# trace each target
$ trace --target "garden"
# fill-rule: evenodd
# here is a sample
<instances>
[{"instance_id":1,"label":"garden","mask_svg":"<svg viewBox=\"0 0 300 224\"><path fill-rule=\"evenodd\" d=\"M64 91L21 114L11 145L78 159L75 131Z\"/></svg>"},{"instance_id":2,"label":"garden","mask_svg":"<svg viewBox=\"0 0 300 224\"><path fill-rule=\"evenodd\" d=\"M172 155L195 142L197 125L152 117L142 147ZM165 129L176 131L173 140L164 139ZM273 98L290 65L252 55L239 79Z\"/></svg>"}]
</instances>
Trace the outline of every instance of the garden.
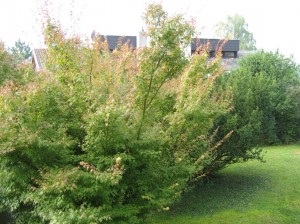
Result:
<instances>
[{"instance_id":1,"label":"garden","mask_svg":"<svg viewBox=\"0 0 300 224\"><path fill-rule=\"evenodd\" d=\"M297 187L299 176L300 102L300 87L299 66L290 58L286 58L278 52L268 52L260 50L241 59L237 68L227 73L221 65L222 51L216 52L216 57L211 59L208 52L209 46L199 46L197 52L187 59L183 50L190 45L192 37L196 34L194 23L180 15L168 15L160 4L150 4L144 13L144 21L147 26L146 34L150 39L149 47L133 49L120 41L118 47L111 53L107 41L98 35L89 43L81 40L79 36L67 36L58 22L49 17L45 19L44 35L47 51L46 70L37 72L25 64L18 64L1 43L0 53L0 210L10 214L14 223L56 223L61 224L124 223L292 223L299 219L299 191Z\"/></svg>"}]
</instances>

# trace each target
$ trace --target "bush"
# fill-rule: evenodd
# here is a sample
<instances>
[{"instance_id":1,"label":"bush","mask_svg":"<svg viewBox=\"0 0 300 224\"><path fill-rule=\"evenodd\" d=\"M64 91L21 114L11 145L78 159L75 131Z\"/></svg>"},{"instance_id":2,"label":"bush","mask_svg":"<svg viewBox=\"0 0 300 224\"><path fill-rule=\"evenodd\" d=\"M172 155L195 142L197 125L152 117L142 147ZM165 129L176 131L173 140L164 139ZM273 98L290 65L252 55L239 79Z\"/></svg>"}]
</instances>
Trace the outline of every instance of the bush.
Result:
<instances>
[{"instance_id":1,"label":"bush","mask_svg":"<svg viewBox=\"0 0 300 224\"><path fill-rule=\"evenodd\" d=\"M191 183L211 172L210 164L218 160L217 149L230 134L229 132L214 145L214 137L211 133L215 119L228 112L231 103L227 92L220 94L213 90L214 80L221 74L220 57L207 63L207 54L205 50L187 60L181 49L190 44L194 29L193 25L181 16L168 17L159 4L149 5L145 15L145 21L148 26L147 34L151 37L150 47L136 50L130 49L126 44L111 52L106 42L97 37L91 45L81 42L78 37L66 38L58 24L48 21L45 32L45 39L48 46L49 56L47 64L47 72L33 78L31 82L20 85L12 84L4 86L1 90L0 101L0 153L0 193L4 208L9 209L18 223L139 223L149 211L166 210Z\"/></svg>"},{"instance_id":2,"label":"bush","mask_svg":"<svg viewBox=\"0 0 300 224\"><path fill-rule=\"evenodd\" d=\"M300 84L299 67L291 58L286 58L277 52L274 53L261 51L256 54L251 55L240 62L240 70L244 69L257 79L261 76L261 84L258 83L256 87L253 91L256 96L256 104L263 112L262 129L263 127L261 143L265 144L292 143L300 139L299 130L300 132L299 126L300 122L299 111L300 107L299 88Z\"/></svg>"},{"instance_id":3,"label":"bush","mask_svg":"<svg viewBox=\"0 0 300 224\"><path fill-rule=\"evenodd\" d=\"M238 68L230 73L219 77L217 87L219 92L226 90L231 90L233 97L233 108L228 114L220 116L215 123L215 127L220 127L217 139L219 139L231 129L234 133L231 138L222 145L219 149L220 157L224 157L225 163L221 166L229 164L227 162L236 162L236 159L244 160L248 157L244 153L248 153L250 148L266 145L291 143L299 140L299 125L300 120L299 111L300 107L299 94L300 79L299 74L299 67L294 63L292 59L286 58L278 53L260 51L240 59ZM234 153L238 156L233 157Z\"/></svg>"}]
</instances>

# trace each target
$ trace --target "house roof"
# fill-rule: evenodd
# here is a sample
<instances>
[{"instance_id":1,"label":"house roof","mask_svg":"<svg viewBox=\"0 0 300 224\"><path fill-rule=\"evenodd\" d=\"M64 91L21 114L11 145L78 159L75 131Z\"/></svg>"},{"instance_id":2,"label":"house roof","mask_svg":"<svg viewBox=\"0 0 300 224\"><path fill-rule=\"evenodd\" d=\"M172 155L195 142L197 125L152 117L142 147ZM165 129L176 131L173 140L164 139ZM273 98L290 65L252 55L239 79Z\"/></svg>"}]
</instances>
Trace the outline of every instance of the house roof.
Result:
<instances>
[{"instance_id":1,"label":"house roof","mask_svg":"<svg viewBox=\"0 0 300 224\"><path fill-rule=\"evenodd\" d=\"M123 36L107 35L108 36L101 35L101 39L104 40L105 40L106 37L108 42L109 48L111 50L115 50L118 45L119 41L122 40L122 45L126 44L127 42L129 45L129 47L136 48L137 46L137 37L135 36Z\"/></svg>"},{"instance_id":2,"label":"house roof","mask_svg":"<svg viewBox=\"0 0 300 224\"><path fill-rule=\"evenodd\" d=\"M101 39L104 40L106 37L111 51L117 48L120 39L122 44L129 44L129 46L133 48L137 48L137 36L119 36L111 35L105 36L101 35ZM34 49L33 51L32 62L36 70L47 70L45 65L48 55L47 49L40 48L42 49ZM221 45L224 40L218 39L193 38L191 46L191 50L192 52L196 50L198 46L210 43L211 51L216 51L217 48L221 46ZM237 54L238 58L248 54L248 52L239 51L239 40L228 40L223 46L221 51L239 52ZM235 68L237 65L237 59L229 59L227 60L223 60L222 64L227 68Z\"/></svg>"},{"instance_id":3,"label":"house roof","mask_svg":"<svg viewBox=\"0 0 300 224\"><path fill-rule=\"evenodd\" d=\"M48 56L48 54L47 49L34 49L33 52L32 62L34 65L36 70L43 70L47 69L45 67L46 60Z\"/></svg>"},{"instance_id":4,"label":"house roof","mask_svg":"<svg viewBox=\"0 0 300 224\"><path fill-rule=\"evenodd\" d=\"M191 50L194 51L200 46L203 45L210 44L211 51L216 51L222 44L225 40L225 43L222 48L222 51L228 51L235 52L239 51L239 40L231 40L213 39L195 38L193 38L192 41Z\"/></svg>"}]
</instances>

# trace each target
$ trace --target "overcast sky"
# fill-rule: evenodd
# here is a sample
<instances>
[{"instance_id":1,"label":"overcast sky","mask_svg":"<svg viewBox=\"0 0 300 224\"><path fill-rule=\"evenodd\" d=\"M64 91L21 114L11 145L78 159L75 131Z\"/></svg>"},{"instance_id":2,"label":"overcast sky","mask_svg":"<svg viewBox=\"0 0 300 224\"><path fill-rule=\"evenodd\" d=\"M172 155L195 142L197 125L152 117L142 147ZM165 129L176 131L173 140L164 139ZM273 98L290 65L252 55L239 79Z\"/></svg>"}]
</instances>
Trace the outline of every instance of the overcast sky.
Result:
<instances>
[{"instance_id":1,"label":"overcast sky","mask_svg":"<svg viewBox=\"0 0 300 224\"><path fill-rule=\"evenodd\" d=\"M278 50L287 56L294 55L295 60L300 64L300 0L187 0L160 0L164 7L170 14L177 13L184 13L188 17L195 17L198 31L202 31L202 37L212 38L214 27L219 21L225 20L228 15L240 14L244 16L248 24L249 31L253 33L257 43L257 47L267 50ZM93 30L105 35L137 35L143 25L141 17L147 4L154 1L139 0L48 0L48 7L50 14L55 18L60 20L64 29L84 35L89 36ZM45 4L45 0L0 0L0 39L5 42L7 46L11 46L18 38L29 43L34 47L40 47L43 42L41 32L42 10Z\"/></svg>"}]
</instances>

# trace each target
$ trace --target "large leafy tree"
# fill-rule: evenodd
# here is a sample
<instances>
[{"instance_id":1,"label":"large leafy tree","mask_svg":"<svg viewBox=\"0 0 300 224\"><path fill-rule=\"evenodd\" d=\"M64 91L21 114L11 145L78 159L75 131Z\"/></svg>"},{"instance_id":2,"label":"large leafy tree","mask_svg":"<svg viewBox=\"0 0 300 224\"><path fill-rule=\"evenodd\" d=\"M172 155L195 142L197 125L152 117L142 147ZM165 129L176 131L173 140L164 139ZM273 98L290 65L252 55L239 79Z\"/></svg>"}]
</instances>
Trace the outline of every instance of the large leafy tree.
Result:
<instances>
[{"instance_id":1,"label":"large leafy tree","mask_svg":"<svg viewBox=\"0 0 300 224\"><path fill-rule=\"evenodd\" d=\"M248 25L246 22L244 17L236 14L232 16L228 16L226 21L224 22L219 22L216 27L215 33L219 38L223 38L236 39L240 40L240 49L243 50L256 50L256 42L254 38L252 33L248 30Z\"/></svg>"}]
</instances>

